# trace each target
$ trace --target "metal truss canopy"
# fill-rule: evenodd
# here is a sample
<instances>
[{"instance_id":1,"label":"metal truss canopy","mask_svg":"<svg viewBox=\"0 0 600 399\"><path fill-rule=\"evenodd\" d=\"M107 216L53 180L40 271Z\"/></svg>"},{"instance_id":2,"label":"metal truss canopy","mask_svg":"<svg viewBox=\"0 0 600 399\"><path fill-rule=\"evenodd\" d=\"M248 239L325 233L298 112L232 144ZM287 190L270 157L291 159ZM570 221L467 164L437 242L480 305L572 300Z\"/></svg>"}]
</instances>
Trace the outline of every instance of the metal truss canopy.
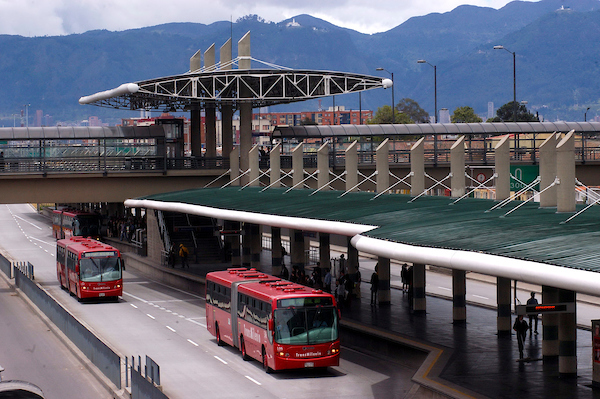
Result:
<instances>
[{"instance_id":1,"label":"metal truss canopy","mask_svg":"<svg viewBox=\"0 0 600 399\"><path fill-rule=\"evenodd\" d=\"M323 97L352 93L384 87L385 83L381 77L330 71L258 69L242 70L236 69L184 74L154 79L123 85L115 89L80 98L79 103L122 109L164 109L177 110L199 108L220 104L229 104L235 107L241 103L252 103L252 107L258 107L302 101ZM125 90L119 88L135 88Z\"/></svg>"}]
</instances>

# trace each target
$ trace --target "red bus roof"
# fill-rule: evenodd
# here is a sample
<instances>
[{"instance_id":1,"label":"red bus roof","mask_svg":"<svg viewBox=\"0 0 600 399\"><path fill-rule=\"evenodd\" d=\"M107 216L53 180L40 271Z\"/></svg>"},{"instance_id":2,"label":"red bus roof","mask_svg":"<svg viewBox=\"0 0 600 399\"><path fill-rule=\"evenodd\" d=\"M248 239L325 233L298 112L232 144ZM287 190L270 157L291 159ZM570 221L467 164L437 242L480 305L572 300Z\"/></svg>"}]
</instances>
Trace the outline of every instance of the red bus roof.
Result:
<instances>
[{"instance_id":1,"label":"red bus roof","mask_svg":"<svg viewBox=\"0 0 600 399\"><path fill-rule=\"evenodd\" d=\"M68 248L74 252L79 253L91 252L108 251L114 251L119 252L118 249L113 247L109 245L93 239L76 236L66 239L58 240L56 244Z\"/></svg>"},{"instance_id":2,"label":"red bus roof","mask_svg":"<svg viewBox=\"0 0 600 399\"><path fill-rule=\"evenodd\" d=\"M63 214L69 216L99 216L98 214L70 208L65 208L63 209L55 209L54 208L53 213Z\"/></svg>"},{"instance_id":3,"label":"red bus roof","mask_svg":"<svg viewBox=\"0 0 600 399\"><path fill-rule=\"evenodd\" d=\"M224 271L212 272L207 274L207 280L214 281L231 288L232 283L243 281L248 281L248 283L239 286L239 292L248 293L252 293L256 296L264 300L272 300L286 298L313 296L331 296L331 294L302 285L285 280L253 269L239 268L231 268Z\"/></svg>"}]
</instances>

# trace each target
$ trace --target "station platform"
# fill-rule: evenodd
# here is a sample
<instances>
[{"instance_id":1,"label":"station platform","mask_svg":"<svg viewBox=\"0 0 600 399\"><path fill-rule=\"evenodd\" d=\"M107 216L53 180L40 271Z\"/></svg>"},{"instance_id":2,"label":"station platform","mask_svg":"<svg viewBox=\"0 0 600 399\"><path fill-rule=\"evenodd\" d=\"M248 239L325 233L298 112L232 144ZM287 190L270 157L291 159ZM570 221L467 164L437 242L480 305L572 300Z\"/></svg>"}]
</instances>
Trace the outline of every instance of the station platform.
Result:
<instances>
[{"instance_id":1,"label":"station platform","mask_svg":"<svg viewBox=\"0 0 600 399\"><path fill-rule=\"evenodd\" d=\"M397 280L392 279L391 306L371 306L367 270L363 270L363 279L360 298L353 299L349 306L342 306L342 325L399 345L418 349L429 354L412 380L443 396L454 398L587 398L600 398L600 389L592 387L591 332L583 329L577 330L577 350L578 376L573 378L559 378L558 362L542 362L542 328L540 319L539 335L527 335L525 346L526 361L519 361L519 356L516 335L498 336L496 329L496 310L471 304L467 304L467 322L463 324L452 324L452 300L427 295L427 310L425 314L415 314L411 311L408 300L408 294L403 292ZM200 276L214 270L223 270L228 264L193 264L183 270L178 263L175 270ZM271 251L264 251L261 255L261 270L270 274Z\"/></svg>"}]
</instances>

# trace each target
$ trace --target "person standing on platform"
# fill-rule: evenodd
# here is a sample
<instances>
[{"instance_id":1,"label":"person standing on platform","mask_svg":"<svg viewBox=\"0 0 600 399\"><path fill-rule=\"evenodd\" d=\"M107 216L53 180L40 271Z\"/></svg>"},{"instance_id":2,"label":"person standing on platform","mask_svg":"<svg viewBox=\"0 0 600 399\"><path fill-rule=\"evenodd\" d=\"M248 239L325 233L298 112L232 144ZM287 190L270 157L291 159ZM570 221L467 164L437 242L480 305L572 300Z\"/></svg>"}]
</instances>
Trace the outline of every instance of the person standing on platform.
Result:
<instances>
[{"instance_id":1,"label":"person standing on platform","mask_svg":"<svg viewBox=\"0 0 600 399\"><path fill-rule=\"evenodd\" d=\"M371 284L371 302L370 302L372 306L377 304L377 296L379 280L378 273L378 266L376 265L373 273L372 273L370 282Z\"/></svg>"},{"instance_id":2,"label":"person standing on platform","mask_svg":"<svg viewBox=\"0 0 600 399\"><path fill-rule=\"evenodd\" d=\"M189 254L189 250L185 247L183 243L181 243L179 247L179 254L181 261L182 268L185 268L186 266L189 268L188 258Z\"/></svg>"},{"instance_id":3,"label":"person standing on platform","mask_svg":"<svg viewBox=\"0 0 600 399\"><path fill-rule=\"evenodd\" d=\"M402 265L401 273L402 289L403 293L407 291L408 285L407 277L408 267L406 263Z\"/></svg>"},{"instance_id":4,"label":"person standing on platform","mask_svg":"<svg viewBox=\"0 0 600 399\"><path fill-rule=\"evenodd\" d=\"M529 314L529 324L530 336L531 336L532 330L532 326L534 323L535 327L533 333L538 336L538 314ZM535 292L531 292L530 297L527 301L527 303L526 304L530 306L534 306L538 305L538 301L535 297Z\"/></svg>"},{"instance_id":5,"label":"person standing on platform","mask_svg":"<svg viewBox=\"0 0 600 399\"><path fill-rule=\"evenodd\" d=\"M528 323L523 319L523 315L519 315L515 322L513 326L513 330L515 330L517 335L519 352L519 359L524 359L524 343L526 336L528 328L529 330Z\"/></svg>"},{"instance_id":6,"label":"person standing on platform","mask_svg":"<svg viewBox=\"0 0 600 399\"><path fill-rule=\"evenodd\" d=\"M327 269L324 279L324 291L328 293L332 292L331 291L332 276L331 275L330 269Z\"/></svg>"},{"instance_id":7,"label":"person standing on platform","mask_svg":"<svg viewBox=\"0 0 600 399\"><path fill-rule=\"evenodd\" d=\"M339 260L339 270L338 275L340 276L343 274L341 273L346 273L346 260L343 253L342 255L341 253Z\"/></svg>"}]
</instances>

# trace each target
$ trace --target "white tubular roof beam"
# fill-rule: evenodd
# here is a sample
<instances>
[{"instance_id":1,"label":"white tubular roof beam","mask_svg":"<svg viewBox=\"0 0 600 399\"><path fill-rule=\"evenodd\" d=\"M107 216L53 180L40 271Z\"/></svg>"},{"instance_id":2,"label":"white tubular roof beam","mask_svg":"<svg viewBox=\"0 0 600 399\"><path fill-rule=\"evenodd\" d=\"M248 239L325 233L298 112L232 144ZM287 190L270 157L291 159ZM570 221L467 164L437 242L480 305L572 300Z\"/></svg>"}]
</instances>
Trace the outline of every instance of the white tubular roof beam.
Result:
<instances>
[{"instance_id":1,"label":"white tubular roof beam","mask_svg":"<svg viewBox=\"0 0 600 399\"><path fill-rule=\"evenodd\" d=\"M89 104L97 101L101 101L120 96L122 95L135 93L139 90L139 86L134 83L125 83L114 89L112 89L101 92L87 96L82 97L78 100L80 104Z\"/></svg>"},{"instance_id":2,"label":"white tubular roof beam","mask_svg":"<svg viewBox=\"0 0 600 399\"><path fill-rule=\"evenodd\" d=\"M378 226L365 225L305 218L292 217L223 209L213 208L204 206L173 202L166 202L150 200L144 200L128 199L123 203L128 207L154 209L158 210L191 214L227 220L243 222L277 227L343 235L348 236L354 236L375 228Z\"/></svg>"},{"instance_id":3,"label":"white tubular roof beam","mask_svg":"<svg viewBox=\"0 0 600 399\"><path fill-rule=\"evenodd\" d=\"M351 243L357 250L399 261L440 266L458 270L471 271L487 275L503 277L534 284L545 285L595 296L600 292L600 273L552 265L482 253L447 249L414 246L357 235L352 238Z\"/></svg>"}]
</instances>

